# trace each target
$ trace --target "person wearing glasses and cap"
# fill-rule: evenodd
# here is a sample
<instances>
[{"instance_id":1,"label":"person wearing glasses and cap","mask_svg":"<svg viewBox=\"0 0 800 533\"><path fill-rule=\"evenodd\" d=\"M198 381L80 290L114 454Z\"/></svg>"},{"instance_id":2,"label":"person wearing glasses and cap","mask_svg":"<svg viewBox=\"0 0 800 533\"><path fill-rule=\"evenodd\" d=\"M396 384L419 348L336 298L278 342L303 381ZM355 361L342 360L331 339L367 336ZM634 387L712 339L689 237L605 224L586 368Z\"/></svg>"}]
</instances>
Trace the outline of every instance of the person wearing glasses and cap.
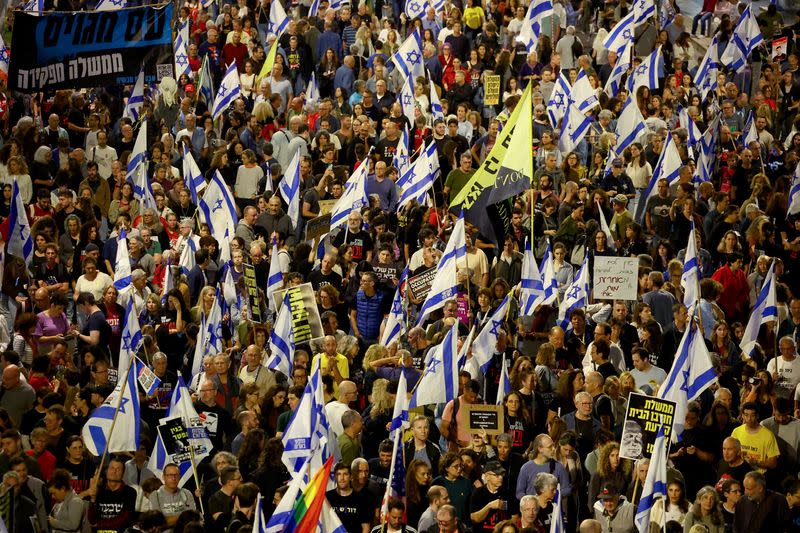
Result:
<instances>
[{"instance_id":1,"label":"person wearing glasses and cap","mask_svg":"<svg viewBox=\"0 0 800 533\"><path fill-rule=\"evenodd\" d=\"M476 489L471 496L470 505L470 517L473 523L473 529L476 533L480 531L492 532L496 525L510 517L508 509L509 497L503 490L503 479L507 472L499 461L490 461L484 466L483 473L484 485Z\"/></svg>"},{"instance_id":2,"label":"person wearing glasses and cap","mask_svg":"<svg viewBox=\"0 0 800 533\"><path fill-rule=\"evenodd\" d=\"M603 533L609 533L612 531L616 533L631 533L635 531L634 517L636 513L636 507L623 496L620 495L618 490L614 484L605 484L601 490L598 501L594 504L595 518L601 525Z\"/></svg>"}]
</instances>

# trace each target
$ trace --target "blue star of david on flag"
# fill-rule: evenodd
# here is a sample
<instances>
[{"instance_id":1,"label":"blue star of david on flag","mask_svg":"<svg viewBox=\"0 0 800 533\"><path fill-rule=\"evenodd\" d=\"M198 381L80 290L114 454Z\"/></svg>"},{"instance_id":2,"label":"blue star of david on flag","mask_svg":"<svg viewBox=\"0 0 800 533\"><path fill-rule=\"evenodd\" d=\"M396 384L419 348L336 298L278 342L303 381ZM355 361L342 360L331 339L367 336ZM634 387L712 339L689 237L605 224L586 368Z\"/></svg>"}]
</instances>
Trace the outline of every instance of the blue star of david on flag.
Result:
<instances>
[{"instance_id":1,"label":"blue star of david on flag","mask_svg":"<svg viewBox=\"0 0 800 533\"><path fill-rule=\"evenodd\" d=\"M436 373L436 369L437 365L441 362L435 357L433 357L430 361L428 365L427 370L429 373L434 374Z\"/></svg>"},{"instance_id":2,"label":"blue star of david on flag","mask_svg":"<svg viewBox=\"0 0 800 533\"><path fill-rule=\"evenodd\" d=\"M188 63L188 59L186 55L182 54L178 54L176 57L176 61L178 65L183 66L187 64Z\"/></svg>"},{"instance_id":3,"label":"blue star of david on flag","mask_svg":"<svg viewBox=\"0 0 800 533\"><path fill-rule=\"evenodd\" d=\"M222 208L223 204L223 200L222 199L218 199L215 203L213 208L212 211L213 212L214 212Z\"/></svg>"},{"instance_id":4,"label":"blue star of david on flag","mask_svg":"<svg viewBox=\"0 0 800 533\"><path fill-rule=\"evenodd\" d=\"M406 61L409 63L414 64L418 64L420 61L420 57L417 51L412 51L407 54L406 55Z\"/></svg>"},{"instance_id":5,"label":"blue star of david on flag","mask_svg":"<svg viewBox=\"0 0 800 533\"><path fill-rule=\"evenodd\" d=\"M492 326L490 330L490 333L495 336L499 336L500 334L499 329L503 322L504 321L498 320L492 320Z\"/></svg>"}]
</instances>

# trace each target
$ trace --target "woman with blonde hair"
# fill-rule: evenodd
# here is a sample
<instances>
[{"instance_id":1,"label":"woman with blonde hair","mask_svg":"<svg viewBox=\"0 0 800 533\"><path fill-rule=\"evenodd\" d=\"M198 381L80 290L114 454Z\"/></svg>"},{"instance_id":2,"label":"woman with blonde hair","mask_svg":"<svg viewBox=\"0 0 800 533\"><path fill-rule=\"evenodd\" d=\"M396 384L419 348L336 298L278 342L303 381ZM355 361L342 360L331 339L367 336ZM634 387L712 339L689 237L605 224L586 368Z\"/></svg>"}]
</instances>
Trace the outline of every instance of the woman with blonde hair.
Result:
<instances>
[{"instance_id":1,"label":"woman with blonde hair","mask_svg":"<svg viewBox=\"0 0 800 533\"><path fill-rule=\"evenodd\" d=\"M192 322L200 324L203 315L204 316L208 317L211 312L216 294L216 288L213 286L204 286L201 290L197 303L190 311L190 317Z\"/></svg>"},{"instance_id":2,"label":"woman with blonde hair","mask_svg":"<svg viewBox=\"0 0 800 533\"><path fill-rule=\"evenodd\" d=\"M588 502L590 509L597 500L603 486L607 484L613 484L617 489L619 494L625 494L627 490L628 480L623 471L621 458L619 457L620 445L616 442L612 441L604 445L600 450L597 467L597 472L592 475L589 483Z\"/></svg>"},{"instance_id":3,"label":"woman with blonde hair","mask_svg":"<svg viewBox=\"0 0 800 533\"><path fill-rule=\"evenodd\" d=\"M373 362L386 357L390 355L389 349L382 345L376 343L369 346L366 351L363 359L364 383L365 392L369 401L373 401L371 398L373 391L374 384L378 378L376 371L372 366Z\"/></svg>"},{"instance_id":4,"label":"woman with blonde hair","mask_svg":"<svg viewBox=\"0 0 800 533\"><path fill-rule=\"evenodd\" d=\"M380 443L390 436L387 427L391 420L395 400L396 386L390 390L390 381L380 377L374 381L372 385L371 403L362 413L363 422L362 439L361 438L364 457L377 457Z\"/></svg>"}]
</instances>

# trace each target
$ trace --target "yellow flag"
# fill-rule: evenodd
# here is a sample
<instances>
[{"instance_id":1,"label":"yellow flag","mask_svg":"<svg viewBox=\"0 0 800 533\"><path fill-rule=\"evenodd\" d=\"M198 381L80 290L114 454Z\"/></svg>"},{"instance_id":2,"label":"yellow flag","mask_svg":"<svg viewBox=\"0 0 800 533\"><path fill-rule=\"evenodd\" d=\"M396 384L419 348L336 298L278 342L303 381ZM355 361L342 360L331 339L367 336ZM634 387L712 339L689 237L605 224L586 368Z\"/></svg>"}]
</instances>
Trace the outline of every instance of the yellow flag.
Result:
<instances>
[{"instance_id":1,"label":"yellow flag","mask_svg":"<svg viewBox=\"0 0 800 533\"><path fill-rule=\"evenodd\" d=\"M477 171L450 204L451 208L460 204L464 210L470 209L482 194L491 195L486 199L486 205L499 202L520 193L529 188L533 173L532 150L532 97L531 84L529 84L506 124L500 133L492 149Z\"/></svg>"},{"instance_id":2,"label":"yellow flag","mask_svg":"<svg viewBox=\"0 0 800 533\"><path fill-rule=\"evenodd\" d=\"M271 76L277 52L278 46L278 37L273 42L266 57L265 61L258 76L256 80L256 87L258 87L262 79Z\"/></svg>"}]
</instances>

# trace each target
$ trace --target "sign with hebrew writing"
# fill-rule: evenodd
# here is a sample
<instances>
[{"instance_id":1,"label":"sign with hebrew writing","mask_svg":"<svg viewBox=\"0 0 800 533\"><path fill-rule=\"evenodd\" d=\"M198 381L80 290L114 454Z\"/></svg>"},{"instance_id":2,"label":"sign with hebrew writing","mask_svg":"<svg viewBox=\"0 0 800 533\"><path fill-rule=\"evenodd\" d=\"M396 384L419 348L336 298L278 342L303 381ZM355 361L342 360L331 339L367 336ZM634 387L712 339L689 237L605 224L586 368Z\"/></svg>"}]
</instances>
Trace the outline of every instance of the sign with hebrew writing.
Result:
<instances>
[{"instance_id":1,"label":"sign with hebrew writing","mask_svg":"<svg viewBox=\"0 0 800 533\"><path fill-rule=\"evenodd\" d=\"M19 91L39 91L43 90L133 84L143 66L147 83L158 81L166 75L174 76L172 38L173 3L158 7L149 6L108 11L54 12L39 16L21 11L15 11L8 86Z\"/></svg>"},{"instance_id":2,"label":"sign with hebrew writing","mask_svg":"<svg viewBox=\"0 0 800 533\"><path fill-rule=\"evenodd\" d=\"M592 281L593 289L593 296L595 300L637 300L639 262L637 258L615 257L595 256Z\"/></svg>"},{"instance_id":3,"label":"sign with hebrew writing","mask_svg":"<svg viewBox=\"0 0 800 533\"><path fill-rule=\"evenodd\" d=\"M642 394L630 393L626 413L619 453L620 457L635 460L651 457L654 443L660 428L663 424L665 437L669 437L673 428L675 408L675 402L656 398Z\"/></svg>"},{"instance_id":4,"label":"sign with hebrew writing","mask_svg":"<svg viewBox=\"0 0 800 533\"><path fill-rule=\"evenodd\" d=\"M310 283L306 283L281 291L277 291L273 293L276 311L280 311L284 301L284 297L288 294L292 312L292 325L295 345L325 336L317 303L314 290Z\"/></svg>"}]
</instances>

